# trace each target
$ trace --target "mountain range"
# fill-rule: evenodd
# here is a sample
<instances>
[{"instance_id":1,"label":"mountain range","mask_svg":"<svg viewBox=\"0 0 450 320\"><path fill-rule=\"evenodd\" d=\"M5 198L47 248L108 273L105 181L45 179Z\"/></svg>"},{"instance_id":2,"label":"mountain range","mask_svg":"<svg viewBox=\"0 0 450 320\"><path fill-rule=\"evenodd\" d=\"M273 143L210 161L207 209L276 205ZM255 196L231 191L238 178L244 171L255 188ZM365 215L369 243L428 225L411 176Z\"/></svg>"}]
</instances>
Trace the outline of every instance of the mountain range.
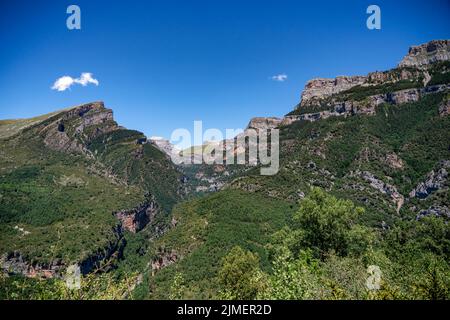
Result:
<instances>
[{"instance_id":1,"label":"mountain range","mask_svg":"<svg viewBox=\"0 0 450 320\"><path fill-rule=\"evenodd\" d=\"M170 156L174 149L168 141L148 139L140 132L122 127L113 119L113 111L100 102L87 103L30 119L0 120L0 267L3 273L0 297L37 297L60 281L69 265L77 265L84 276L113 276L118 283L125 278L132 278L132 289L125 297L146 299L187 298L256 298L262 292L271 292L270 298L373 298L364 287L368 264L381 265L385 277L382 298L449 298L450 221L450 40L434 40L412 48L395 68L362 76L339 76L333 79L318 78L308 81L295 108L283 117L257 117L250 120L246 130L280 129L280 170L275 176L260 176L259 166L190 164L180 165L172 163ZM317 209L307 207L315 201L362 209L346 224L353 240L345 237L319 242L309 241L306 216ZM227 264L238 264L234 251L255 260L259 274L270 289L257 288L259 293L241 296L229 288L223 279ZM296 264L288 276L301 272L300 279L312 279L305 288L290 296L275 294L277 267L282 265L274 249L281 239L295 239L284 247L288 247ZM328 235L339 227L339 217L335 217L325 228ZM26 291L14 285L19 278ZM340 212L337 205L329 215ZM312 256L303 259L305 251Z\"/></svg>"}]
</instances>

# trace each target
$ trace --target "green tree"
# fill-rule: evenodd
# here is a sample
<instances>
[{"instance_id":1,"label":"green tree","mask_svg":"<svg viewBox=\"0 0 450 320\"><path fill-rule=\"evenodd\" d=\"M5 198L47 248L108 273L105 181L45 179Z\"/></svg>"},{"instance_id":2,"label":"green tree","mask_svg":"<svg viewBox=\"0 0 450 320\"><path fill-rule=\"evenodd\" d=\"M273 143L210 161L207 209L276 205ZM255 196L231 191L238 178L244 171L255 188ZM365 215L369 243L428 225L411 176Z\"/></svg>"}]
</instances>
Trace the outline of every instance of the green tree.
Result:
<instances>
[{"instance_id":1,"label":"green tree","mask_svg":"<svg viewBox=\"0 0 450 320\"><path fill-rule=\"evenodd\" d=\"M245 251L240 247L236 245L222 260L222 266L218 273L218 277L220 288L219 298L235 300L248 300L255 299L259 291L263 290L265 283L265 281L259 266L259 256L249 251Z\"/></svg>"},{"instance_id":2,"label":"green tree","mask_svg":"<svg viewBox=\"0 0 450 320\"><path fill-rule=\"evenodd\" d=\"M302 232L299 235L302 246L311 249L322 257L331 250L342 256L346 255L353 249L357 251L364 251L370 243L372 237L370 230L361 226L355 224L356 218L364 212L363 208L357 207L349 200L342 200L326 193L319 188L313 188L310 193L301 203L298 211L294 216L295 221Z\"/></svg>"},{"instance_id":3,"label":"green tree","mask_svg":"<svg viewBox=\"0 0 450 320\"><path fill-rule=\"evenodd\" d=\"M286 248L284 250L280 249L278 254L273 263L273 273L269 276L268 283L268 287L264 290L260 291L258 298L274 300L289 300L312 299L317 298L320 293L320 277L318 265L318 261L313 258L310 251L301 251L298 258L294 259L291 252Z\"/></svg>"},{"instance_id":4,"label":"green tree","mask_svg":"<svg viewBox=\"0 0 450 320\"><path fill-rule=\"evenodd\" d=\"M17 276L8 277L0 273L0 299L16 299L39 300L56 300L60 299L65 300L117 300L126 299L131 297L131 292L137 281L137 274L130 274L120 279L115 278L112 273L106 273L98 275L92 273L81 277L81 289L69 289L63 279L36 279Z\"/></svg>"},{"instance_id":5,"label":"green tree","mask_svg":"<svg viewBox=\"0 0 450 320\"><path fill-rule=\"evenodd\" d=\"M421 259L418 259L423 267L421 274L416 276L412 285L414 294L416 298L430 300L446 300L450 299L450 269L447 261L442 258L429 253L424 255Z\"/></svg>"}]
</instances>

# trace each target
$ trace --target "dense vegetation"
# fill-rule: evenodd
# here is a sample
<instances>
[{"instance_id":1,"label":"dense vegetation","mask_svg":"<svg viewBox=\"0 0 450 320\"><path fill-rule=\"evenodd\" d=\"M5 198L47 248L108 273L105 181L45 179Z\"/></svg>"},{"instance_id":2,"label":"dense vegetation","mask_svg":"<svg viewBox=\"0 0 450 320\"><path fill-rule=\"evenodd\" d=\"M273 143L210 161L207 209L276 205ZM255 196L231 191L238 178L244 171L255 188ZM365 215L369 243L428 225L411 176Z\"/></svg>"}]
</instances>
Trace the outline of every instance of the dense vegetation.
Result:
<instances>
[{"instance_id":1,"label":"dense vegetation","mask_svg":"<svg viewBox=\"0 0 450 320\"><path fill-rule=\"evenodd\" d=\"M305 121L295 123L281 130L282 148L280 154L280 171L276 176L260 177L256 168L248 173L246 177L232 183L233 188L247 188L255 192L295 201L300 200L302 193L307 193L311 185L321 187L340 197L349 199L367 210L360 218L370 225L379 227L382 220L389 224L397 217L395 204L388 194L377 191L357 173L366 170L385 183L396 186L399 192L405 196L424 179L429 172L438 168L441 160L449 159L450 117L440 117L437 111L445 96L444 92L423 97L419 102L396 106L387 104L380 106L375 116L358 116L346 118L330 118L312 123ZM432 203L448 206L448 191L434 193L424 200L411 199L400 210L403 216L411 215L408 209L416 206L416 212L421 208L428 208ZM401 159L401 167L391 166L387 160L387 155L394 155Z\"/></svg>"},{"instance_id":2,"label":"dense vegetation","mask_svg":"<svg viewBox=\"0 0 450 320\"><path fill-rule=\"evenodd\" d=\"M446 84L450 83L450 62L448 61L443 61L445 62L440 62L433 65L430 70L431 78L427 85L429 86L442 84Z\"/></svg>"},{"instance_id":3,"label":"dense vegetation","mask_svg":"<svg viewBox=\"0 0 450 320\"><path fill-rule=\"evenodd\" d=\"M95 153L100 161L111 169L112 173L126 180L129 184L136 185L149 192L157 198L159 203L165 210L169 211L176 202L181 199L180 184L181 174L176 170L173 165L160 150L149 144L138 144L139 139L146 139L142 133L132 130L121 129L108 133L103 134L90 141L88 146L89 150Z\"/></svg>"},{"instance_id":4,"label":"dense vegetation","mask_svg":"<svg viewBox=\"0 0 450 320\"><path fill-rule=\"evenodd\" d=\"M103 108L95 108L87 112L78 114L70 109L27 120L8 121L0 124L0 135L7 137L0 141L2 147L0 155L0 250L2 257L17 253L31 265L47 268L52 264L80 263L96 256L109 256L112 250L120 250L114 257L118 258L126 239L133 244L134 238L119 228L119 222L113 213L134 208L150 194L155 197L161 207L159 220L164 220L167 213L180 196L178 188L180 174L161 151L150 145L136 143L144 136L140 132L118 128L113 120L106 119L95 125L83 125L83 116L90 117L102 116L107 110ZM73 143L83 147L76 148L85 151L69 152L48 147L45 143L45 131L55 123L55 119L64 119L63 131ZM93 158L89 152L98 155ZM109 162L114 156L115 162Z\"/></svg>"},{"instance_id":5,"label":"dense vegetation","mask_svg":"<svg viewBox=\"0 0 450 320\"><path fill-rule=\"evenodd\" d=\"M139 132L122 128L110 119L83 127L83 115L66 116L70 110L26 120L0 122L0 261L17 252L28 265L48 267L52 263L64 265L79 263L114 249L114 254L84 276L81 290L68 290L62 279L26 278L16 274L0 273L0 299L215 299L450 299L450 231L449 216L445 214L450 202L450 184L445 160L450 160L450 116L439 115L439 109L448 99L448 91L424 95L418 102L399 105L383 104L370 116L333 117L314 122L301 121L281 128L280 172L273 176L261 176L258 168L224 168L204 166L177 168ZM160 209L143 230L133 233L122 229L114 213L120 210L136 208L149 195L153 196ZM371 95L424 86L421 78L367 87L358 86L339 94L344 99L363 100ZM76 152L53 149L45 144L45 133L59 116L65 121L57 126L77 148ZM448 83L448 63L440 63L429 69L429 85ZM212 194L192 193L186 196L187 191L208 185L211 177L227 185L220 191ZM438 172L443 172L438 187L422 183ZM420 198L409 194L418 186L425 186L426 195ZM326 103L311 107L316 111L327 107ZM196 178L200 172L204 180Z\"/></svg>"},{"instance_id":6,"label":"dense vegetation","mask_svg":"<svg viewBox=\"0 0 450 320\"><path fill-rule=\"evenodd\" d=\"M112 212L133 207L143 200L143 194L136 188L117 185L104 178L92 174L86 169L89 165L82 157L72 156L65 156L62 162L62 155L43 149L39 150L31 140L19 146L15 140L3 144L5 155L10 158L19 160L10 161L4 158L1 166L9 168L2 171L0 183L1 194L0 203L0 252L18 251L26 258L38 263L49 263L56 260L71 262L82 260L99 250L103 250L111 242L117 241L117 237L112 228L118 224ZM45 160L41 160L42 153L46 153Z\"/></svg>"},{"instance_id":7,"label":"dense vegetation","mask_svg":"<svg viewBox=\"0 0 450 320\"><path fill-rule=\"evenodd\" d=\"M217 293L216 273L219 267L221 258L234 246L240 246L257 253L260 257L262 268L269 269L270 265L268 254L265 248L271 234L288 223L293 211L293 206L283 201L270 199L261 196L234 190L227 190L207 197L183 203L174 209L173 216L177 221L177 225L153 245L153 260L162 252L168 253L175 252L180 262L161 269L141 289L141 295L154 298L168 298L174 275L178 272L182 273L187 289L185 294L187 298L213 298Z\"/></svg>"},{"instance_id":8,"label":"dense vegetation","mask_svg":"<svg viewBox=\"0 0 450 320\"><path fill-rule=\"evenodd\" d=\"M271 268L267 267L257 250L249 250L242 246L234 246L221 260L221 265L216 274L217 291L215 297L226 299L407 299L450 299L450 268L447 262L450 246L449 238L450 226L441 219L433 217L396 226L382 233L378 231L356 223L357 216L363 212L362 208L356 207L349 201L339 200L316 188L301 203L293 218L292 228L287 226L272 234L271 239L264 248L263 258L269 253ZM179 298L191 297L191 284L185 280L187 272L180 268L169 291ZM404 244L399 246L399 229L409 234L403 238Z\"/></svg>"}]
</instances>

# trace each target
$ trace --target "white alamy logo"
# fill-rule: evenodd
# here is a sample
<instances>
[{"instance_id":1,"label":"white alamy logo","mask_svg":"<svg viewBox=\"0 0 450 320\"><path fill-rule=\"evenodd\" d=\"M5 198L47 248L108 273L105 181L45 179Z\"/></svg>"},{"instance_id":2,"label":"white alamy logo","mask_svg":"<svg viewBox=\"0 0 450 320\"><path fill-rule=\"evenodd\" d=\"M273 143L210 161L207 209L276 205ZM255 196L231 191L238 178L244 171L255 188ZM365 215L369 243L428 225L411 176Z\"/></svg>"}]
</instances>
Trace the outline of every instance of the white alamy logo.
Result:
<instances>
[{"instance_id":1,"label":"white alamy logo","mask_svg":"<svg viewBox=\"0 0 450 320\"><path fill-rule=\"evenodd\" d=\"M371 15L367 18L366 25L369 30L375 30L373 29L380 30L381 28L381 10L379 6L377 5L371 5L367 8L366 13Z\"/></svg>"},{"instance_id":2,"label":"white alamy logo","mask_svg":"<svg viewBox=\"0 0 450 320\"><path fill-rule=\"evenodd\" d=\"M71 5L67 7L66 13L71 15L67 18L66 23L66 25L69 30L75 30L73 29L80 30L81 28L81 10L79 6L75 5Z\"/></svg>"},{"instance_id":3,"label":"white alamy logo","mask_svg":"<svg viewBox=\"0 0 450 320\"><path fill-rule=\"evenodd\" d=\"M370 275L366 280L366 287L370 290L379 290L380 288L382 273L380 267L375 265L369 265L367 269L367 273L371 274Z\"/></svg>"},{"instance_id":4,"label":"white alamy logo","mask_svg":"<svg viewBox=\"0 0 450 320\"><path fill-rule=\"evenodd\" d=\"M81 271L79 266L75 264L76 265L71 265L67 268L66 272L65 277L64 277L67 288L71 289L72 290L77 290L81 288Z\"/></svg>"},{"instance_id":5,"label":"white alamy logo","mask_svg":"<svg viewBox=\"0 0 450 320\"><path fill-rule=\"evenodd\" d=\"M202 121L194 121L194 133L192 136L190 131L184 128L174 130L169 141L175 142L174 147L171 153L171 158L174 163L178 165L183 164L203 164L212 165L216 164L225 165L248 165L252 166L261 165L260 175L275 175L279 169L279 129L247 129L244 131L240 129L226 129L225 137L219 129L208 129L203 133ZM182 149L186 145L196 146L193 147Z\"/></svg>"}]
</instances>

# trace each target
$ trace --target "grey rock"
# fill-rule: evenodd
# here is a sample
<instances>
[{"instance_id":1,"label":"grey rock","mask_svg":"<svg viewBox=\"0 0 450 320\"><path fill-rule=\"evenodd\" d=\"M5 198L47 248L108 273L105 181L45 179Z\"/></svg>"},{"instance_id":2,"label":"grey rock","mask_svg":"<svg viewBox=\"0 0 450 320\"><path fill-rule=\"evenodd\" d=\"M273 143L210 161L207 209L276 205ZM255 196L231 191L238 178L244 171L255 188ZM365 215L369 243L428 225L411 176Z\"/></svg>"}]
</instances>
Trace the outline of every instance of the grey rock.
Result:
<instances>
[{"instance_id":1,"label":"grey rock","mask_svg":"<svg viewBox=\"0 0 450 320\"><path fill-rule=\"evenodd\" d=\"M399 67L409 67L414 66L418 67L441 61L445 61L450 60L450 40L434 40L427 43L421 45L415 46L410 47L408 54L405 56L399 64Z\"/></svg>"},{"instance_id":2,"label":"grey rock","mask_svg":"<svg viewBox=\"0 0 450 320\"><path fill-rule=\"evenodd\" d=\"M277 127L281 124L282 120L282 119L274 117L255 117L250 120L250 121L247 127L247 129L263 130L273 129Z\"/></svg>"},{"instance_id":3,"label":"grey rock","mask_svg":"<svg viewBox=\"0 0 450 320\"><path fill-rule=\"evenodd\" d=\"M424 181L419 183L409 194L409 197L412 198L417 197L415 198L423 199L427 198L433 192L441 189L444 185L448 177L448 173L447 169L450 168L450 161L446 160L441 163L441 167L438 171L433 170L429 173Z\"/></svg>"},{"instance_id":4,"label":"grey rock","mask_svg":"<svg viewBox=\"0 0 450 320\"><path fill-rule=\"evenodd\" d=\"M339 76L334 79L326 78L318 78L308 81L303 92L301 96L301 105L305 105L309 103L314 99L321 99L332 96L332 95L349 89L355 86L364 84L367 80L367 77L363 76Z\"/></svg>"},{"instance_id":5,"label":"grey rock","mask_svg":"<svg viewBox=\"0 0 450 320\"><path fill-rule=\"evenodd\" d=\"M367 171L359 172L357 170L356 174L360 175L362 178L370 183L370 186L382 193L388 195L397 206L397 213L399 212L404 203L404 196L398 191L396 187L381 180L376 177L371 173Z\"/></svg>"},{"instance_id":6,"label":"grey rock","mask_svg":"<svg viewBox=\"0 0 450 320\"><path fill-rule=\"evenodd\" d=\"M420 220L424 217L431 216L441 217L445 218L450 219L450 210L448 207L442 206L433 206L425 210L421 210L417 216L416 215L416 220Z\"/></svg>"}]
</instances>

